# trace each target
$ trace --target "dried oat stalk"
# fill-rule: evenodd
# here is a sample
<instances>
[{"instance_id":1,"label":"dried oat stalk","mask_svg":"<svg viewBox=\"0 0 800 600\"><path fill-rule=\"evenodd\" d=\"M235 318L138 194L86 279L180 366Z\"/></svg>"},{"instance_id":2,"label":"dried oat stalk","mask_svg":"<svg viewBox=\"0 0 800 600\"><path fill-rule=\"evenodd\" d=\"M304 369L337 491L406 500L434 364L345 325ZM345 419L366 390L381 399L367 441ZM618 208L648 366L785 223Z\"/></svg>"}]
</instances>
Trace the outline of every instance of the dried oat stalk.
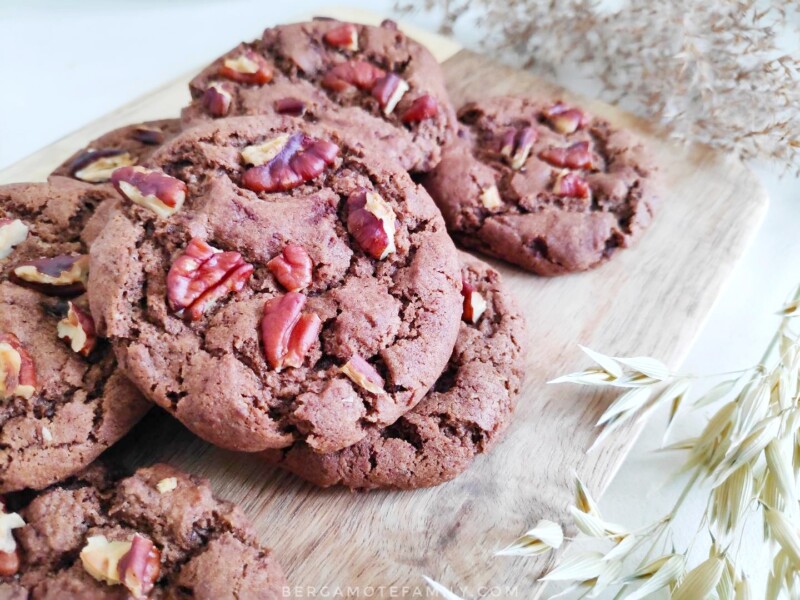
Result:
<instances>
[{"instance_id":1,"label":"dried oat stalk","mask_svg":"<svg viewBox=\"0 0 800 600\"><path fill-rule=\"evenodd\" d=\"M800 3L747 0L676 0L669 2L627 0L614 12L593 0L566 0L542 2L538 0L422 0L407 2L397 1L401 10L424 9L442 17L442 29L450 33L459 21L474 20L484 38L482 49L509 63L547 73L561 66L602 83L605 98L661 122L678 139L706 143L746 159L765 159L800 173L800 61L795 48L792 55L781 49L780 30L786 30L790 39L797 31L791 27Z\"/></svg>"},{"instance_id":2,"label":"dried oat stalk","mask_svg":"<svg viewBox=\"0 0 800 600\"><path fill-rule=\"evenodd\" d=\"M557 378L552 383L619 388L620 394L604 411L597 424L603 428L595 446L622 425L639 419L660 404L669 407L668 428L675 418L703 408L712 412L699 435L664 446L665 450L684 452L686 457L679 473L689 475L688 481L669 514L639 530L605 520L586 486L576 478L575 500L570 509L573 525L592 549L584 550L582 544L541 579L545 582L555 581L568 584L565 593L574 592L581 597L604 597L614 591L617 599L638 600L665 589L673 599L762 597L768 600L800 596L800 507L797 487L800 476L800 335L791 329L800 314L800 287L794 298L778 312L784 318L778 331L760 364L748 369L711 377L722 380L699 396L690 393L702 377L673 373L664 363L648 357L613 357L582 347L594 364L586 369ZM564 536L559 524L544 520L495 555L534 556L546 553L561 546ZM671 527L690 491L706 494L707 508L698 525L698 535L684 548L674 548ZM771 564L742 566L736 559L747 518L760 518ZM765 589L754 596L745 570L757 568L771 572ZM710 549L708 558L696 564L689 564L689 549L704 538Z\"/></svg>"}]
</instances>

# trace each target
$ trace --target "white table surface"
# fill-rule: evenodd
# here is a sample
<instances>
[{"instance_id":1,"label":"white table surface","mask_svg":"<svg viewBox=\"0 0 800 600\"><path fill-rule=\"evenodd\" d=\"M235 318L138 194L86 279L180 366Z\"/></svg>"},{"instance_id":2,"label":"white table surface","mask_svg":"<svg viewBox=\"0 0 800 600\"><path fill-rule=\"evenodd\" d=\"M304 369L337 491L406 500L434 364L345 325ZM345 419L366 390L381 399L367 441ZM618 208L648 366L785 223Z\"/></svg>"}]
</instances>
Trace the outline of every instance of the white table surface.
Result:
<instances>
[{"instance_id":1,"label":"white table surface","mask_svg":"<svg viewBox=\"0 0 800 600\"><path fill-rule=\"evenodd\" d=\"M0 0L0 145L0 169L123 104L199 66L243 40L255 38L266 25L311 13L327 3L309 0L278 1L144 0L23 1ZM771 203L764 225L737 270L681 370L696 373L727 371L756 363L779 321L774 314L800 280L800 182L792 177L781 179L762 167L757 172L770 194ZM681 460L676 456L654 454L664 429L664 414L655 414L601 502L608 519L635 526L644 525L667 511L680 488L675 484L662 487L666 473ZM691 516L677 523L677 543L680 548L693 536L703 499L694 498L686 508ZM392 14L392 0L349 0L347 4ZM673 433L674 439L697 429L704 420L698 415L679 422ZM760 582L766 576L767 564L749 560L748 575ZM461 42L474 47L482 34L477 30L459 32ZM419 15L404 18L432 29L437 24L432 18ZM757 526L750 539L755 548L761 547Z\"/></svg>"}]
</instances>

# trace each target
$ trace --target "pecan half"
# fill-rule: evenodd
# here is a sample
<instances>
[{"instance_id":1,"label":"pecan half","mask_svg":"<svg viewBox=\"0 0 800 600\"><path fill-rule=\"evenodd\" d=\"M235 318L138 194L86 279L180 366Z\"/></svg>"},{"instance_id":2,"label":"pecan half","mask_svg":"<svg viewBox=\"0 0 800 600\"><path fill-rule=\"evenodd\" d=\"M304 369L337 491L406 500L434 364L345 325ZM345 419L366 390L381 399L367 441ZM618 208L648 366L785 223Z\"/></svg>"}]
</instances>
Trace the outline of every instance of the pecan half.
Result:
<instances>
[{"instance_id":1,"label":"pecan half","mask_svg":"<svg viewBox=\"0 0 800 600\"><path fill-rule=\"evenodd\" d=\"M97 338L94 321L92 317L89 313L73 303L69 301L67 314L57 325L57 333L58 337L67 341L73 351L84 356L89 356L96 346Z\"/></svg>"},{"instance_id":2,"label":"pecan half","mask_svg":"<svg viewBox=\"0 0 800 600\"><path fill-rule=\"evenodd\" d=\"M312 281L312 262L310 256L302 246L295 244L289 244L284 247L281 254L271 259L267 264L267 268L284 288L291 292L296 292L308 287Z\"/></svg>"},{"instance_id":3,"label":"pecan half","mask_svg":"<svg viewBox=\"0 0 800 600\"><path fill-rule=\"evenodd\" d=\"M0 398L8 398L15 396L30 399L36 391L36 378L34 362L29 354L15 335L10 333L0 333Z\"/></svg>"},{"instance_id":4,"label":"pecan half","mask_svg":"<svg viewBox=\"0 0 800 600\"><path fill-rule=\"evenodd\" d=\"M351 194L347 200L347 227L349 232L364 251L375 259L382 260L395 251L396 216L390 205L378 194L372 191L361 190Z\"/></svg>"},{"instance_id":5,"label":"pecan half","mask_svg":"<svg viewBox=\"0 0 800 600\"><path fill-rule=\"evenodd\" d=\"M296 292L290 292L282 296L273 298L265 302L261 324L261 336L266 360L270 367L279 372L285 367L301 367L310 348L318 339L321 328L321 320L316 313L302 313L306 300L305 296Z\"/></svg>"},{"instance_id":6,"label":"pecan half","mask_svg":"<svg viewBox=\"0 0 800 600\"><path fill-rule=\"evenodd\" d=\"M33 289L49 295L62 296L73 296L85 292L89 269L89 257L85 255L59 255L51 258L42 258L22 263L13 268L9 275L9 279L19 285Z\"/></svg>"},{"instance_id":7,"label":"pecan half","mask_svg":"<svg viewBox=\"0 0 800 600\"><path fill-rule=\"evenodd\" d=\"M476 324L487 308L487 304L484 298L476 289L473 285L466 281L462 281L463 309L462 317L465 322Z\"/></svg>"},{"instance_id":8,"label":"pecan half","mask_svg":"<svg viewBox=\"0 0 800 600\"><path fill-rule=\"evenodd\" d=\"M335 47L355 52L359 49L358 36L358 30L355 24L347 23L331 29L324 34L323 38L326 43Z\"/></svg>"},{"instance_id":9,"label":"pecan half","mask_svg":"<svg viewBox=\"0 0 800 600\"><path fill-rule=\"evenodd\" d=\"M149 209L164 218L171 216L181 209L187 195L187 188L184 182L168 175L162 171L133 166L131 167L123 167L114 171L111 177L111 181L119 193L125 198L138 205Z\"/></svg>"},{"instance_id":10,"label":"pecan half","mask_svg":"<svg viewBox=\"0 0 800 600\"><path fill-rule=\"evenodd\" d=\"M0 259L7 258L11 253L14 247L25 241L28 237L29 229L20 219L1 218L0 221Z\"/></svg>"},{"instance_id":11,"label":"pecan half","mask_svg":"<svg viewBox=\"0 0 800 600\"><path fill-rule=\"evenodd\" d=\"M593 166L593 157L588 141L582 141L565 148L549 148L539 153L539 158L554 166L561 167L567 167L573 169L591 169Z\"/></svg>"},{"instance_id":12,"label":"pecan half","mask_svg":"<svg viewBox=\"0 0 800 600\"><path fill-rule=\"evenodd\" d=\"M280 114L298 117L303 115L306 110L306 105L304 101L293 97L287 97L275 101L274 106L275 111Z\"/></svg>"},{"instance_id":13,"label":"pecan half","mask_svg":"<svg viewBox=\"0 0 800 600\"><path fill-rule=\"evenodd\" d=\"M438 113L438 101L432 95L426 94L415 99L401 117L401 121L408 124L413 123L420 122L427 119L435 117Z\"/></svg>"},{"instance_id":14,"label":"pecan half","mask_svg":"<svg viewBox=\"0 0 800 600\"><path fill-rule=\"evenodd\" d=\"M109 181L114 171L118 168L136 164L136 158L129 153L118 149L101 149L99 150L88 150L79 155L70 165L70 173L74 178L91 183L100 183Z\"/></svg>"},{"instance_id":15,"label":"pecan half","mask_svg":"<svg viewBox=\"0 0 800 600\"><path fill-rule=\"evenodd\" d=\"M371 91L379 79L385 76L384 70L366 61L358 60L352 60L337 64L326 73L321 82L322 86L333 91L342 92L352 87L365 91Z\"/></svg>"},{"instance_id":16,"label":"pecan half","mask_svg":"<svg viewBox=\"0 0 800 600\"><path fill-rule=\"evenodd\" d=\"M377 81L371 90L371 95L376 99L383 110L384 114L388 115L392 113L397 105L404 95L409 89L409 84L404 80L394 73L389 73Z\"/></svg>"},{"instance_id":17,"label":"pecan half","mask_svg":"<svg viewBox=\"0 0 800 600\"><path fill-rule=\"evenodd\" d=\"M585 179L578 173L574 171L562 170L556 176L553 188L553 192L557 195L562 197L589 198L591 195L591 189Z\"/></svg>"},{"instance_id":18,"label":"pecan half","mask_svg":"<svg viewBox=\"0 0 800 600\"><path fill-rule=\"evenodd\" d=\"M576 108L572 108L561 102L558 102L543 111L543 115L553 129L563 134L570 134L588 125L589 121L588 117L580 110Z\"/></svg>"},{"instance_id":19,"label":"pecan half","mask_svg":"<svg viewBox=\"0 0 800 600\"><path fill-rule=\"evenodd\" d=\"M511 128L506 131L501 138L501 143L500 152L512 169L519 170L525 163L538 136L536 131L531 127L524 127L519 129Z\"/></svg>"},{"instance_id":20,"label":"pecan half","mask_svg":"<svg viewBox=\"0 0 800 600\"><path fill-rule=\"evenodd\" d=\"M160 572L161 553L151 540L137 533L132 536L130 549L118 560L118 576L120 581L128 590L135 599L142 599L147 597L158 579Z\"/></svg>"},{"instance_id":21,"label":"pecan half","mask_svg":"<svg viewBox=\"0 0 800 600\"><path fill-rule=\"evenodd\" d=\"M253 273L254 267L245 261L239 253L234 251L222 251L211 246L199 238L192 238L181 256L174 261L167 275L167 293L169 306L177 315L192 320L200 319L206 311L224 296L241 291Z\"/></svg>"},{"instance_id":22,"label":"pecan half","mask_svg":"<svg viewBox=\"0 0 800 600\"><path fill-rule=\"evenodd\" d=\"M247 147L242 153L244 160L254 166L243 173L242 186L256 192L270 192L291 190L320 175L326 167L333 164L339 152L339 147L331 142L314 138L298 132L291 135L283 134L260 145Z\"/></svg>"},{"instance_id":23,"label":"pecan half","mask_svg":"<svg viewBox=\"0 0 800 600\"><path fill-rule=\"evenodd\" d=\"M263 56L252 50L247 50L236 57L228 58L224 60L219 72L221 76L236 82L251 85L262 85L268 83L272 80L274 73L271 66Z\"/></svg>"},{"instance_id":24,"label":"pecan half","mask_svg":"<svg viewBox=\"0 0 800 600\"><path fill-rule=\"evenodd\" d=\"M377 395L385 393L384 387L385 383L383 379L373 365L369 363L359 355L353 355L343 366L339 368L340 372L344 374L360 387L369 392Z\"/></svg>"},{"instance_id":25,"label":"pecan half","mask_svg":"<svg viewBox=\"0 0 800 600\"><path fill-rule=\"evenodd\" d=\"M201 100L208 114L214 117L224 117L228 115L232 103L233 95L229 85L221 82L212 82L206 89Z\"/></svg>"},{"instance_id":26,"label":"pecan half","mask_svg":"<svg viewBox=\"0 0 800 600\"><path fill-rule=\"evenodd\" d=\"M146 126L139 126L132 131L131 136L136 140L147 145L161 145L164 141L164 134L162 130L156 127Z\"/></svg>"}]
</instances>

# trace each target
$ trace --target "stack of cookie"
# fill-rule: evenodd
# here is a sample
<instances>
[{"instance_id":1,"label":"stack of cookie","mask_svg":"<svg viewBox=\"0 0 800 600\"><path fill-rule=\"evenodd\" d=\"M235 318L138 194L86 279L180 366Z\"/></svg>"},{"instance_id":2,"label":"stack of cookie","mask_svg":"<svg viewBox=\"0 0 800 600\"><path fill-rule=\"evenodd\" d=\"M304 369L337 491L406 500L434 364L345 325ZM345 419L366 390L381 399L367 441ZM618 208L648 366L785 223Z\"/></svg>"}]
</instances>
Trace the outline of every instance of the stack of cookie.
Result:
<instances>
[{"instance_id":1,"label":"stack of cookie","mask_svg":"<svg viewBox=\"0 0 800 600\"><path fill-rule=\"evenodd\" d=\"M247 590L249 597L280 597L284 578L267 550L260 547L238 510L212 498L205 483L160 464L120 480L93 461L129 430L155 403L208 443L258 456L321 486L406 489L435 485L455 477L496 442L510 422L523 374L525 328L522 316L494 268L456 249L454 242L544 275L589 269L629 244L649 222L655 201L640 147L608 124L562 102L510 97L483 99L454 112L435 58L387 20L378 28L324 19L269 29L257 41L242 44L204 69L191 83L192 100L178 119L133 125L105 134L58 167L47 182L0 187L0 492L9 494L0 528L0 597L228 597Z\"/></svg>"}]
</instances>

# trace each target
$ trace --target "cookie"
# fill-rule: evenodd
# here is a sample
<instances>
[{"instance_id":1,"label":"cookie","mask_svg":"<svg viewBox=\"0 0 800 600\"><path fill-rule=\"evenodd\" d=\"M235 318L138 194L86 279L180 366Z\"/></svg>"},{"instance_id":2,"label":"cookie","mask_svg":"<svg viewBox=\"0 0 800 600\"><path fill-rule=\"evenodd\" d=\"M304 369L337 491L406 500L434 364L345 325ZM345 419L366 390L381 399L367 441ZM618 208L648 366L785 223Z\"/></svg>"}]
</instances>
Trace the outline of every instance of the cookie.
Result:
<instances>
[{"instance_id":1,"label":"cookie","mask_svg":"<svg viewBox=\"0 0 800 600\"><path fill-rule=\"evenodd\" d=\"M486 452L495 444L510 422L520 387L524 359L525 331L524 319L515 302L504 288L498 273L481 261L462 253L462 272L464 283L464 314L455 348L446 369L424 400L389 427L372 431L358 443L338 452L319 455L301 443L288 449L266 451L262 455L268 463L278 465L319 486L343 485L355 489L393 488L408 489L437 485L455 477L468 468L478 454Z\"/></svg>"},{"instance_id":2,"label":"cookie","mask_svg":"<svg viewBox=\"0 0 800 600\"><path fill-rule=\"evenodd\" d=\"M138 598L193 598L197 599L246 598L275 599L284 597L285 579L271 551L260 545L246 516L235 504L214 498L207 481L162 464L140 469L129 478L115 479L97 465L67 482L44 491L26 504L22 499L9 498L2 524L5 548L0 553L0 597L50 599L79 598L113 599Z\"/></svg>"},{"instance_id":3,"label":"cookie","mask_svg":"<svg viewBox=\"0 0 800 600\"><path fill-rule=\"evenodd\" d=\"M420 401L446 364L456 338L461 310L461 282L456 251L428 194L389 158L366 154L358 142L326 126L300 123L290 118L240 117L201 124L176 138L152 157L149 170L121 172L118 184L126 198L91 250L90 303L100 331L109 336L125 373L154 401L207 441L226 448L251 452L288 446L300 439L319 452L335 451L359 441L369 430L390 424Z\"/></svg>"},{"instance_id":4,"label":"cookie","mask_svg":"<svg viewBox=\"0 0 800 600\"><path fill-rule=\"evenodd\" d=\"M144 161L165 142L181 131L181 121L177 119L164 119L121 127L105 134L89 143L86 147L78 151L53 171L52 175L70 177L87 183L98 184L107 184L114 169L122 166L138 164Z\"/></svg>"},{"instance_id":5,"label":"cookie","mask_svg":"<svg viewBox=\"0 0 800 600\"><path fill-rule=\"evenodd\" d=\"M338 119L351 123L362 131L362 135L388 154L395 155L407 171L428 172L441 158L440 146L452 136L456 122L439 64L425 48L399 31L394 23L387 21L379 27L320 19L267 29L260 40L240 45L210 65L189 84L193 101L182 113L185 122L236 115L269 114L293 114L307 121ZM337 115L343 106L346 117Z\"/></svg>"},{"instance_id":6,"label":"cookie","mask_svg":"<svg viewBox=\"0 0 800 600\"><path fill-rule=\"evenodd\" d=\"M0 364L0 492L30 488L39 489L81 470L121 437L144 415L150 405L120 372L109 346L96 335L84 291L88 265L86 224L92 222L95 207L111 200L107 190L57 176L47 183L0 185Z\"/></svg>"},{"instance_id":7,"label":"cookie","mask_svg":"<svg viewBox=\"0 0 800 600\"><path fill-rule=\"evenodd\" d=\"M654 171L641 144L625 132L564 102L516 97L496 97L465 105L459 112L460 128L458 139L444 150L442 162L423 181L443 214L452 235L462 246L488 254L542 275L555 275L594 268L634 241L651 222L657 201L657 185L653 182Z\"/></svg>"}]
</instances>

